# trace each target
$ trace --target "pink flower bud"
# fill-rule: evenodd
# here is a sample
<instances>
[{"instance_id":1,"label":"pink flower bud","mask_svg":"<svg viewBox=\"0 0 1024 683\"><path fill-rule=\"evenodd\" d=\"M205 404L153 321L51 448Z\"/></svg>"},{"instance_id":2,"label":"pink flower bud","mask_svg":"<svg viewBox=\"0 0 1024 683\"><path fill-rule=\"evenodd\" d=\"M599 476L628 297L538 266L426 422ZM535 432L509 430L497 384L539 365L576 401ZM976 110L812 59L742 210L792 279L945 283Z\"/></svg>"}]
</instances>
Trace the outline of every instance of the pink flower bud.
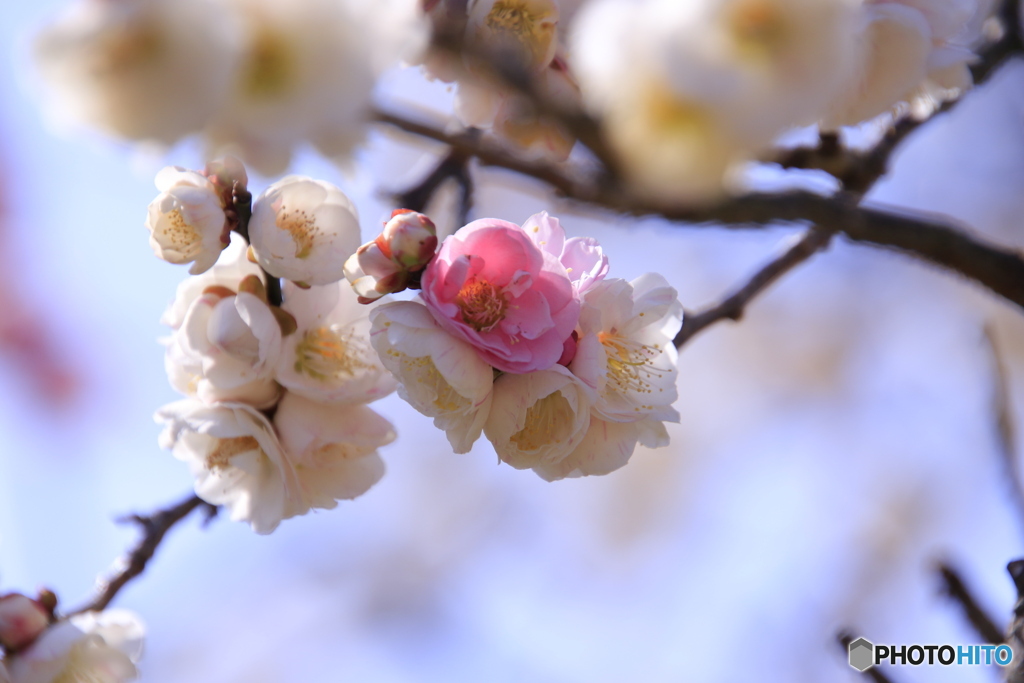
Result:
<instances>
[{"instance_id":1,"label":"pink flower bud","mask_svg":"<svg viewBox=\"0 0 1024 683\"><path fill-rule=\"evenodd\" d=\"M413 272L423 269L433 256L437 246L436 228L432 221L425 215L405 209L399 209L394 212L391 219L386 223L381 237L390 251L390 256L392 260Z\"/></svg>"},{"instance_id":2,"label":"pink flower bud","mask_svg":"<svg viewBox=\"0 0 1024 683\"><path fill-rule=\"evenodd\" d=\"M246 192L248 179L245 168L241 161L231 156L226 156L207 163L201 174L207 178L216 189L225 207L230 207L233 203L233 196L235 192Z\"/></svg>"},{"instance_id":3,"label":"pink flower bud","mask_svg":"<svg viewBox=\"0 0 1024 683\"><path fill-rule=\"evenodd\" d=\"M386 294L398 292L408 288L418 288L419 274L433 258L437 246L436 227L426 215L404 209L393 211L391 219L385 224L384 231L376 239L361 246L345 263L345 274L359 297L360 303L368 303Z\"/></svg>"},{"instance_id":4,"label":"pink flower bud","mask_svg":"<svg viewBox=\"0 0 1024 683\"><path fill-rule=\"evenodd\" d=\"M35 640L47 627L49 623L49 616L43 606L38 602L20 594L13 593L0 597L0 643L5 650L14 651L26 646Z\"/></svg>"}]
</instances>

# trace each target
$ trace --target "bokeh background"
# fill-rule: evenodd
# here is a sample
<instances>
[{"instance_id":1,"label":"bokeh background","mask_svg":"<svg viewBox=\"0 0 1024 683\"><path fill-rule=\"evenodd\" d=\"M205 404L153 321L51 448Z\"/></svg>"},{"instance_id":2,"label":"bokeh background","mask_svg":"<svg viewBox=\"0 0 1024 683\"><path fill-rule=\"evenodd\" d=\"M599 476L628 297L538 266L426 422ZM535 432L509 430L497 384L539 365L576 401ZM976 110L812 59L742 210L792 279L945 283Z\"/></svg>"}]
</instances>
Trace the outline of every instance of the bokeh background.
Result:
<instances>
[{"instance_id":1,"label":"bokeh background","mask_svg":"<svg viewBox=\"0 0 1024 683\"><path fill-rule=\"evenodd\" d=\"M361 499L286 522L269 538L222 518L203 530L194 518L172 532L144 577L122 592L116 605L136 610L149 625L143 682L522 681L858 681L833 637L840 626L882 643L978 643L956 606L939 596L934 563L947 558L961 568L987 608L1005 622L1015 598L1004 564L1024 553L1024 521L1012 507L993 429L991 358L981 329L991 323L1005 356L1018 418L1024 418L1024 314L973 286L903 256L838 242L787 277L753 305L742 323L716 325L683 350L679 375L681 425L670 425L671 448L637 451L628 467L608 476L549 483L499 464L486 440L468 455L452 455L442 432L395 396L375 406L398 426L399 440L382 452L390 470L384 480ZM0 193L8 210L0 238L0 577L0 591L54 588L67 606L87 598L95 579L132 543L134 532L111 521L121 513L152 510L185 496L192 484L185 467L157 447L153 411L177 398L164 377L159 317L186 271L153 258L143 224L156 170L165 164L202 165L197 144L143 152L98 136L54 130L41 116L26 50L28 35L61 8L64 0L6 1L0 28ZM999 242L1024 247L1024 64L1011 64L958 108L910 138L870 201L950 214ZM651 269L666 274L690 310L715 300L768 259L793 227L754 231L678 226L582 211L498 170L477 169L477 215L520 221L544 208L559 216L570 234L597 236L611 256L613 276L631 278ZM392 208L385 193L415 183L442 150L377 131L346 174L308 152L299 155L292 170L333 181L354 197L367 239ZM379 99L447 111L452 94L411 69L387 74ZM996 681L998 672L985 668L907 668L893 673L901 681ZM813 173L785 180L764 169L759 182L824 185ZM440 221L451 221L453 198L441 197L434 209ZM253 178L254 193L271 179Z\"/></svg>"}]
</instances>

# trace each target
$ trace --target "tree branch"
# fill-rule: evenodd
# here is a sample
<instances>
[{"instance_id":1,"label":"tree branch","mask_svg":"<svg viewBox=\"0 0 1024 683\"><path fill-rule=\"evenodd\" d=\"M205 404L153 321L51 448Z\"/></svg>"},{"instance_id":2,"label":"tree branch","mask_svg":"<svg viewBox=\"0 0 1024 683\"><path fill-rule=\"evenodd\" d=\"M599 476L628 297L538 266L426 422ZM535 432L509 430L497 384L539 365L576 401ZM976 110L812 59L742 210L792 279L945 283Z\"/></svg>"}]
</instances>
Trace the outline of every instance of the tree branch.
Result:
<instances>
[{"instance_id":1,"label":"tree branch","mask_svg":"<svg viewBox=\"0 0 1024 683\"><path fill-rule=\"evenodd\" d=\"M1005 642L1003 631L979 604L957 570L947 563L943 562L937 566L937 571L942 582L942 592L960 605L967 620L984 642L995 645L1001 644Z\"/></svg>"},{"instance_id":2,"label":"tree branch","mask_svg":"<svg viewBox=\"0 0 1024 683\"><path fill-rule=\"evenodd\" d=\"M482 140L471 140L467 135L449 134L436 128L389 113L377 112L377 121L419 136L443 142L480 160L482 164L504 168L543 182L561 196L585 204L635 216L659 216L672 221L688 223L713 223L752 228L780 222L808 222L824 229L843 233L851 240L905 252L974 280L1019 306L1024 307L1024 259L1015 251L991 244L951 225L946 218L916 216L911 214L858 206L858 196L842 193L829 197L806 192L790 192L778 194L749 194L703 208L657 205L614 189L588 182L579 171L546 163L523 160Z\"/></svg>"},{"instance_id":3,"label":"tree branch","mask_svg":"<svg viewBox=\"0 0 1024 683\"><path fill-rule=\"evenodd\" d=\"M797 241L759 271L744 285L717 304L697 313L687 313L684 318L682 327L674 340L675 347L680 348L692 338L711 325L722 320L740 320L748 304L782 275L828 246L834 233L830 231L811 227Z\"/></svg>"},{"instance_id":4,"label":"tree branch","mask_svg":"<svg viewBox=\"0 0 1024 683\"><path fill-rule=\"evenodd\" d=\"M142 536L133 548L115 564L116 573L106 578L100 578L97 583L97 592L92 600L73 611L71 615L105 609L125 585L143 573L167 533L173 526L187 517L192 511L201 506L208 506L207 520L211 519L216 513L217 508L206 503L193 494L180 503L147 516L134 514L117 521L121 523L131 522L137 525L142 532Z\"/></svg>"},{"instance_id":5,"label":"tree branch","mask_svg":"<svg viewBox=\"0 0 1024 683\"><path fill-rule=\"evenodd\" d=\"M992 400L993 423L997 439L1000 458L1019 524L1024 524L1024 488L1022 488L1016 442L1016 427L1011 403L1007 370L995 338L995 333L990 325L985 325L984 332L990 353L993 377Z\"/></svg>"}]
</instances>

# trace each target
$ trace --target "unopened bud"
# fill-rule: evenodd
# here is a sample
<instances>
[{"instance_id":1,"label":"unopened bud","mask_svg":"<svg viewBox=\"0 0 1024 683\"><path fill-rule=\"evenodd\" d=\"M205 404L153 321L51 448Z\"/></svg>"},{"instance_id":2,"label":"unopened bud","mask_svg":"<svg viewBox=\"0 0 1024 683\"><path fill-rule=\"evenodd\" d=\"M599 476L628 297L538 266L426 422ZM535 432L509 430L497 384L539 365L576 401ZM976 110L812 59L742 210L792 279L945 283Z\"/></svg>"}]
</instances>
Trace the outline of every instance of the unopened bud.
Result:
<instances>
[{"instance_id":1,"label":"unopened bud","mask_svg":"<svg viewBox=\"0 0 1024 683\"><path fill-rule=\"evenodd\" d=\"M13 593L0 597L0 644L6 651L14 651L26 646L35 640L47 627L49 623L49 616L48 611L42 604L23 595Z\"/></svg>"},{"instance_id":2,"label":"unopened bud","mask_svg":"<svg viewBox=\"0 0 1024 683\"><path fill-rule=\"evenodd\" d=\"M426 215L404 209L394 211L391 218L385 225L384 231L374 240L363 245L345 263L345 274L353 286L361 303L368 303L386 294L398 292L408 288L418 288L419 274L433 258L437 247L436 227Z\"/></svg>"}]
</instances>

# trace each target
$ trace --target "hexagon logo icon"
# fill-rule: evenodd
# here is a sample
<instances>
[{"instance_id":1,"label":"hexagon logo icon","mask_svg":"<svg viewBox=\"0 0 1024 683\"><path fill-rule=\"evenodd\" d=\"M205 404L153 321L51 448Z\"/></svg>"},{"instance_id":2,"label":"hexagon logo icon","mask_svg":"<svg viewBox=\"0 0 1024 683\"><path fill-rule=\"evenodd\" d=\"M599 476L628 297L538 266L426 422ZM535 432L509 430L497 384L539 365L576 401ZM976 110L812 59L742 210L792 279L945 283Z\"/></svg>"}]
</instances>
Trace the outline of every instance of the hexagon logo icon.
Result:
<instances>
[{"instance_id":1,"label":"hexagon logo icon","mask_svg":"<svg viewBox=\"0 0 1024 683\"><path fill-rule=\"evenodd\" d=\"M862 673L874 665L874 644L864 638L858 638L849 644L849 665Z\"/></svg>"}]
</instances>

